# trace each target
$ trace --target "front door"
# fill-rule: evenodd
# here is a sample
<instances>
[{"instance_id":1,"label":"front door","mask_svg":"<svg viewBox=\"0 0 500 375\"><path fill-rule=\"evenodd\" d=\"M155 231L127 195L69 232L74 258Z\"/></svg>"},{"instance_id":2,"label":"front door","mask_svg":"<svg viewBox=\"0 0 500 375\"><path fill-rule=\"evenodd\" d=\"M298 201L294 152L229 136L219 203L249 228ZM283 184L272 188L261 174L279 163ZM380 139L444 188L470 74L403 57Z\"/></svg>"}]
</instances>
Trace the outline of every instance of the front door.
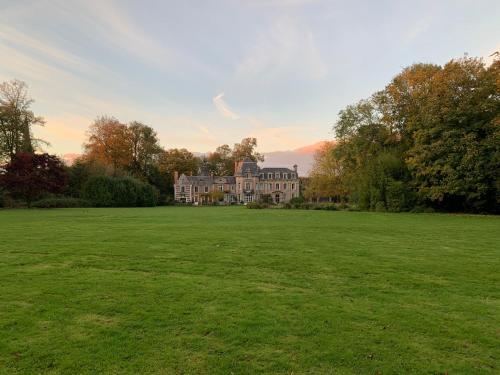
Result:
<instances>
[{"instance_id":1,"label":"front door","mask_svg":"<svg viewBox=\"0 0 500 375\"><path fill-rule=\"evenodd\" d=\"M280 195L279 193L275 195L275 203L278 203L276 204L280 203Z\"/></svg>"}]
</instances>

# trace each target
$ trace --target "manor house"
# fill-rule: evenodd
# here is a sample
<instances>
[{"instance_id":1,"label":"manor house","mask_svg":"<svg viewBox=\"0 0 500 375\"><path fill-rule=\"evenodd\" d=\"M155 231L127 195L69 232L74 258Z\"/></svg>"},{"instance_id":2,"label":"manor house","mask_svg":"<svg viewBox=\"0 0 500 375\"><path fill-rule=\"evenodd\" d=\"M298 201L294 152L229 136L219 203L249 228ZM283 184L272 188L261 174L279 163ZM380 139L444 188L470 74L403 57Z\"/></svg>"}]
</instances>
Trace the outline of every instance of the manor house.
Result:
<instances>
[{"instance_id":1,"label":"manor house","mask_svg":"<svg viewBox=\"0 0 500 375\"><path fill-rule=\"evenodd\" d=\"M174 192L176 201L186 203L201 204L215 202L221 202L226 204L247 203L266 199L271 200L275 203L286 202L295 197L299 197L299 180L297 170L297 165L293 165L293 170L288 168L260 168L257 163L248 158L236 163L234 176L218 176L208 173L206 166L200 169L200 174L196 176L187 176L183 173L180 177L175 172Z\"/></svg>"}]
</instances>

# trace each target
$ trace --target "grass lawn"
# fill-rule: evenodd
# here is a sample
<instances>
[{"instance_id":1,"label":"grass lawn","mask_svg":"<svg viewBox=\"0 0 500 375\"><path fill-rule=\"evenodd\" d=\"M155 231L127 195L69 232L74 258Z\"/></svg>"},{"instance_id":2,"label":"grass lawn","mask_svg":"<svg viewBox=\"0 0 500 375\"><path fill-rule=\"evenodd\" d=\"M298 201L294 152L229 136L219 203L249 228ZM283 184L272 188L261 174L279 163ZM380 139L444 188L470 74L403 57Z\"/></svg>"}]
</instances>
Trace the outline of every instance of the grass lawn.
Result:
<instances>
[{"instance_id":1,"label":"grass lawn","mask_svg":"<svg viewBox=\"0 0 500 375\"><path fill-rule=\"evenodd\" d=\"M500 218L492 217L428 214L394 214L284 210L250 210L240 207L193 208L185 207L114 209L0 210L0 373L184 373L188 374L271 373L405 374L410 373L500 373Z\"/></svg>"}]
</instances>

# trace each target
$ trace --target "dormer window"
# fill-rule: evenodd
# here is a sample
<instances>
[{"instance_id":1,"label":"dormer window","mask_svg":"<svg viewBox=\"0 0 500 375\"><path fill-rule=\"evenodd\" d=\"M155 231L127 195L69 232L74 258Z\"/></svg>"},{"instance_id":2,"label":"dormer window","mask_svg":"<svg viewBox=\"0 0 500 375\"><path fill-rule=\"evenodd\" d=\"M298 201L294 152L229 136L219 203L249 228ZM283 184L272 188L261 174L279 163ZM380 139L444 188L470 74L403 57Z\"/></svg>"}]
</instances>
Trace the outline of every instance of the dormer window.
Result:
<instances>
[{"instance_id":1,"label":"dormer window","mask_svg":"<svg viewBox=\"0 0 500 375\"><path fill-rule=\"evenodd\" d=\"M246 178L250 178L250 173L247 173L246 176Z\"/></svg>"},{"instance_id":2,"label":"dormer window","mask_svg":"<svg viewBox=\"0 0 500 375\"><path fill-rule=\"evenodd\" d=\"M283 176L284 179L288 179L288 174L286 173L284 173Z\"/></svg>"},{"instance_id":3,"label":"dormer window","mask_svg":"<svg viewBox=\"0 0 500 375\"><path fill-rule=\"evenodd\" d=\"M273 174L272 173L268 173L268 179L272 179L273 178Z\"/></svg>"},{"instance_id":4,"label":"dormer window","mask_svg":"<svg viewBox=\"0 0 500 375\"><path fill-rule=\"evenodd\" d=\"M291 175L294 180L296 178L296 174L294 173L291 174Z\"/></svg>"},{"instance_id":5,"label":"dormer window","mask_svg":"<svg viewBox=\"0 0 500 375\"><path fill-rule=\"evenodd\" d=\"M264 173L261 173L260 176L261 179L264 179Z\"/></svg>"},{"instance_id":6,"label":"dormer window","mask_svg":"<svg viewBox=\"0 0 500 375\"><path fill-rule=\"evenodd\" d=\"M278 179L280 178L280 174L278 173L279 172L275 173L275 178Z\"/></svg>"}]
</instances>

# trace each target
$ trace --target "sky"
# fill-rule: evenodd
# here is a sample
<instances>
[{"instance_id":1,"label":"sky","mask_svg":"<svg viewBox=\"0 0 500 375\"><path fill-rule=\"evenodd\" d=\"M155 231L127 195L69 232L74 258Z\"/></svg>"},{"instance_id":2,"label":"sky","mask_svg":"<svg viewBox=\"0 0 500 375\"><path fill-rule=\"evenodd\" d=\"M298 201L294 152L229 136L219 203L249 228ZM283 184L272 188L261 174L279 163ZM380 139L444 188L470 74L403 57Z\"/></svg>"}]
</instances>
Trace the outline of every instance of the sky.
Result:
<instances>
[{"instance_id":1,"label":"sky","mask_svg":"<svg viewBox=\"0 0 500 375\"><path fill-rule=\"evenodd\" d=\"M233 144L248 136L258 137L259 152L290 150L333 138L332 127L340 110L382 88L403 68L416 62L442 63L465 55L485 57L500 49L500 1L479 0L387 1L295 0L134 0L0 0L0 81L19 79L29 84L35 113L46 118L46 126L34 133L52 144L45 150L55 154L80 153L89 124L100 115L114 116L123 122L140 121L155 128L164 148L184 147L196 152L207 152L222 144Z\"/></svg>"}]
</instances>

